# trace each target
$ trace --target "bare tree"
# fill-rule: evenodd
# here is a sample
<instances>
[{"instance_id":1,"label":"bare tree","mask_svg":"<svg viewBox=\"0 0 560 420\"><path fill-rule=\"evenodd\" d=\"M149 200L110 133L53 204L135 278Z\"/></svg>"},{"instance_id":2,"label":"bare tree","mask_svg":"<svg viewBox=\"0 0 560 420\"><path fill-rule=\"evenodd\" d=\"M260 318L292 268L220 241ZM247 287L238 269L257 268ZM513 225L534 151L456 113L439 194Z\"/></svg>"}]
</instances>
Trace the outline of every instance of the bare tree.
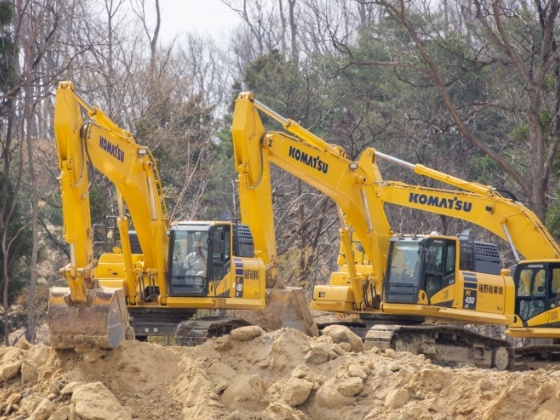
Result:
<instances>
[{"instance_id":1,"label":"bare tree","mask_svg":"<svg viewBox=\"0 0 560 420\"><path fill-rule=\"evenodd\" d=\"M27 338L32 339L35 332L37 310L35 308L35 285L37 277L38 248L39 244L38 209L39 196L32 150L32 139L37 135L37 119L32 109L41 98L36 93L41 91L38 81L42 79L37 74L37 70L57 28L56 19L46 26L47 16L52 17L54 1L32 2L20 0L10 5L13 15L13 52L5 57L8 67L3 69L3 85L6 89L3 93L2 105L3 111L2 161L3 192L0 207L1 242L3 257L2 285L4 317L4 342L9 343L9 299L11 274L10 269L14 267L14 260L17 256L16 248L22 232L31 226L32 234L32 245L30 265ZM19 222L15 219L24 173L29 173L31 202L31 223L25 223L15 232L9 226ZM16 59L16 50L21 51L21 62ZM27 150L26 162L24 158L24 150Z\"/></svg>"},{"instance_id":2,"label":"bare tree","mask_svg":"<svg viewBox=\"0 0 560 420\"><path fill-rule=\"evenodd\" d=\"M149 28L147 23L146 4L146 0L136 0L135 11L143 26L144 31L149 40L150 48L150 66L153 67L155 66L155 62L157 55L157 51L159 35L161 24L161 13L159 4L159 0L154 0L155 12L155 26L153 30Z\"/></svg>"},{"instance_id":3,"label":"bare tree","mask_svg":"<svg viewBox=\"0 0 560 420\"><path fill-rule=\"evenodd\" d=\"M408 2L375 1L381 6L405 29L426 67L415 66L415 70L420 73L436 87L453 122L465 138L493 159L519 186L529 201L531 208L544 221L548 203L546 197L550 187L550 176L557 152L558 134L558 113L560 96L555 94L548 98L543 95L543 83L547 77L554 77L556 87L560 81L555 75L559 70L559 53L554 32L560 8L557 1L535 3L535 9L523 4L516 6L509 2L499 1L488 2L476 0L472 2L476 12L476 20L478 24L476 55L471 59L477 61L478 66L499 65L515 69L517 80L523 87L526 97L525 105L518 101L517 106L522 107L529 128L530 176L520 171L519 167L478 136L466 122L473 115L462 113L452 99L449 90L459 79L446 77L442 71L442 66L426 47L426 38L435 39L432 34L437 33L437 22L424 19L422 26L414 23L413 15L425 12L422 10L414 10ZM551 109L554 121L550 124L546 136L542 131L540 117L542 111L547 108ZM488 103L471 110L472 114L490 106L500 108L500 104ZM528 36L529 44L516 31L519 27L527 29L523 33ZM521 16L529 16L533 20L525 21Z\"/></svg>"},{"instance_id":4,"label":"bare tree","mask_svg":"<svg viewBox=\"0 0 560 420\"><path fill-rule=\"evenodd\" d=\"M27 3L19 12L19 25L18 38L23 57L20 75L22 98L22 118L18 136L25 146L27 155L27 171L29 175L31 196L31 221L33 246L31 257L31 269L29 283L29 294L26 337L30 341L35 338L35 332L38 320L43 308L36 308L36 285L38 274L37 270L40 238L40 232L39 219L40 215L39 202L41 198L41 192L45 192L44 183L37 174L37 164L34 151L38 134L39 118L36 108L40 108L48 90L60 73L51 69L47 74L43 73L45 57L56 48L55 42L57 38L62 16L57 10L55 0L46 0L41 4L35 4Z\"/></svg>"}]
</instances>

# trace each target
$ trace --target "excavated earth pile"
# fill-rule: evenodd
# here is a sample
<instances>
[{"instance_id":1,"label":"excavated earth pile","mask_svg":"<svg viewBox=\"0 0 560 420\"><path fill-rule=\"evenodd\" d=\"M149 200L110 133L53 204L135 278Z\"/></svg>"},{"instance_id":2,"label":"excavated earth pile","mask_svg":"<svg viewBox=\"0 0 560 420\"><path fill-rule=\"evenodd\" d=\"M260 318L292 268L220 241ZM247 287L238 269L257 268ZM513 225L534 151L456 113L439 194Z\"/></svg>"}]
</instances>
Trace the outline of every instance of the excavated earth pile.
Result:
<instances>
[{"instance_id":1,"label":"excavated earth pile","mask_svg":"<svg viewBox=\"0 0 560 420\"><path fill-rule=\"evenodd\" d=\"M560 419L560 371L553 367L547 370L520 372L501 372L465 366L452 368L435 365L421 356L376 349L364 350L362 341L346 327L328 326L321 337L309 337L297 330L286 328L266 334L259 326L236 329L230 336L212 339L196 347L169 347L135 341L126 342L112 352L86 347L71 351L55 350L41 344L33 346L23 342L21 347L0 347L0 419L62 420L161 419L249 419L253 420L284 419L399 419Z\"/></svg>"}]
</instances>

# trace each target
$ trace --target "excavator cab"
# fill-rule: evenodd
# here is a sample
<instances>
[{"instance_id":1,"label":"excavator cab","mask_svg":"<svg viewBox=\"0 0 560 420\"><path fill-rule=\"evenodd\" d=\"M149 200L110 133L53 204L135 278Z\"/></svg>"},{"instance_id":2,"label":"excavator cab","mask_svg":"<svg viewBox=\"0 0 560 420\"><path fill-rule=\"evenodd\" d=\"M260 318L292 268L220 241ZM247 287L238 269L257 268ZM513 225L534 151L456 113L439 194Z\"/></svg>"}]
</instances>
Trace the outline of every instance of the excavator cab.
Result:
<instances>
[{"instance_id":1,"label":"excavator cab","mask_svg":"<svg viewBox=\"0 0 560 420\"><path fill-rule=\"evenodd\" d=\"M388 264L386 278L384 285L385 301L389 303L419 303L419 291L424 291L429 300L445 287L454 284L455 278L457 239L453 238L409 235L398 235L390 239Z\"/></svg>"},{"instance_id":2,"label":"excavator cab","mask_svg":"<svg viewBox=\"0 0 560 420\"><path fill-rule=\"evenodd\" d=\"M520 317L525 326L532 326L535 322L539 325L553 324L559 322L552 316L548 316L547 311L556 311L560 306L560 262L542 262L536 263L522 262L517 265L514 274L514 280L516 293L515 306L515 314Z\"/></svg>"},{"instance_id":3,"label":"excavator cab","mask_svg":"<svg viewBox=\"0 0 560 420\"><path fill-rule=\"evenodd\" d=\"M451 306L460 304L452 300L462 294L462 301L460 305L465 309L473 309L484 302L490 307L497 305L484 297L476 298L480 284L482 286L481 293L497 296L503 295L502 264L496 245L484 242L475 241L470 233L464 232L457 237L442 236L435 233L428 235L395 235L390 241L388 264L384 286L384 294L386 303L425 304L443 306ZM462 288L462 292L456 293L457 284Z\"/></svg>"},{"instance_id":4,"label":"excavator cab","mask_svg":"<svg viewBox=\"0 0 560 420\"><path fill-rule=\"evenodd\" d=\"M188 297L215 295L222 292L225 297L230 297L230 285L226 284L234 268L244 272L239 268L247 264L249 274L249 262L245 258L254 259L255 253L252 233L247 225L235 224L225 221L210 221L204 222L191 221L187 222L177 222L170 227L169 234L169 249L167 282L169 296ZM243 297L243 287L236 287L235 297ZM222 290L219 285L224 282ZM230 279L229 281L239 281Z\"/></svg>"}]
</instances>

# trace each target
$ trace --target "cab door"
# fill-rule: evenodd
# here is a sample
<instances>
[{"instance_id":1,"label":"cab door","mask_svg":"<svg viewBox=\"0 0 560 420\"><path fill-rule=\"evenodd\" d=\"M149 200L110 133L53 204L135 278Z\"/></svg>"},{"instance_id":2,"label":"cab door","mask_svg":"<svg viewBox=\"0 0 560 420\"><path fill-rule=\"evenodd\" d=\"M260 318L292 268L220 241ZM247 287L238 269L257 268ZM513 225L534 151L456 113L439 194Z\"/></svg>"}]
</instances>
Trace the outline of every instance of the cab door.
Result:
<instances>
[{"instance_id":1,"label":"cab door","mask_svg":"<svg viewBox=\"0 0 560 420\"><path fill-rule=\"evenodd\" d=\"M231 232L230 225L225 224L223 225L217 225L210 230L210 243L208 257L208 276L211 281L221 281L231 271Z\"/></svg>"},{"instance_id":2,"label":"cab door","mask_svg":"<svg viewBox=\"0 0 560 420\"><path fill-rule=\"evenodd\" d=\"M440 291L455 283L456 249L457 245L456 241L443 238L439 239L428 239L424 257L423 274L423 280L422 284L430 303L437 305L451 306L453 294L448 292L444 294L439 294Z\"/></svg>"}]
</instances>

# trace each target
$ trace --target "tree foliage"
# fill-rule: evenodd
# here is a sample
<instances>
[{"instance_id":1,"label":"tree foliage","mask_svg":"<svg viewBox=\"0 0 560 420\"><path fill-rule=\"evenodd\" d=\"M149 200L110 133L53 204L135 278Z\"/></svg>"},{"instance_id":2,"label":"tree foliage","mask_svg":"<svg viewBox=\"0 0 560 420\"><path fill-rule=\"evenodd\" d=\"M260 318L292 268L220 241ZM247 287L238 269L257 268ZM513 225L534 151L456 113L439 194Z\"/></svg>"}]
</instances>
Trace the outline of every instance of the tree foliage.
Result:
<instances>
[{"instance_id":1,"label":"tree foliage","mask_svg":"<svg viewBox=\"0 0 560 420\"><path fill-rule=\"evenodd\" d=\"M32 233L27 215L22 211L20 203L25 201L29 197L20 197L19 201L13 192L13 188L8 187L8 201L17 203L15 207L5 234L10 240L9 252L5 255L4 250L0 248L0 269L4 272L5 264L8 275L8 279L4 278L0 283L1 289L9 279L9 286L7 296L8 308L14 304L17 298L28 284L28 280L30 273L31 263L30 265L33 245L32 240ZM5 336L6 328L8 333L20 327L23 322L23 317L14 312L8 312L7 323L0 324L1 338L5 343ZM0 174L0 188L5 184L4 177Z\"/></svg>"}]
</instances>

